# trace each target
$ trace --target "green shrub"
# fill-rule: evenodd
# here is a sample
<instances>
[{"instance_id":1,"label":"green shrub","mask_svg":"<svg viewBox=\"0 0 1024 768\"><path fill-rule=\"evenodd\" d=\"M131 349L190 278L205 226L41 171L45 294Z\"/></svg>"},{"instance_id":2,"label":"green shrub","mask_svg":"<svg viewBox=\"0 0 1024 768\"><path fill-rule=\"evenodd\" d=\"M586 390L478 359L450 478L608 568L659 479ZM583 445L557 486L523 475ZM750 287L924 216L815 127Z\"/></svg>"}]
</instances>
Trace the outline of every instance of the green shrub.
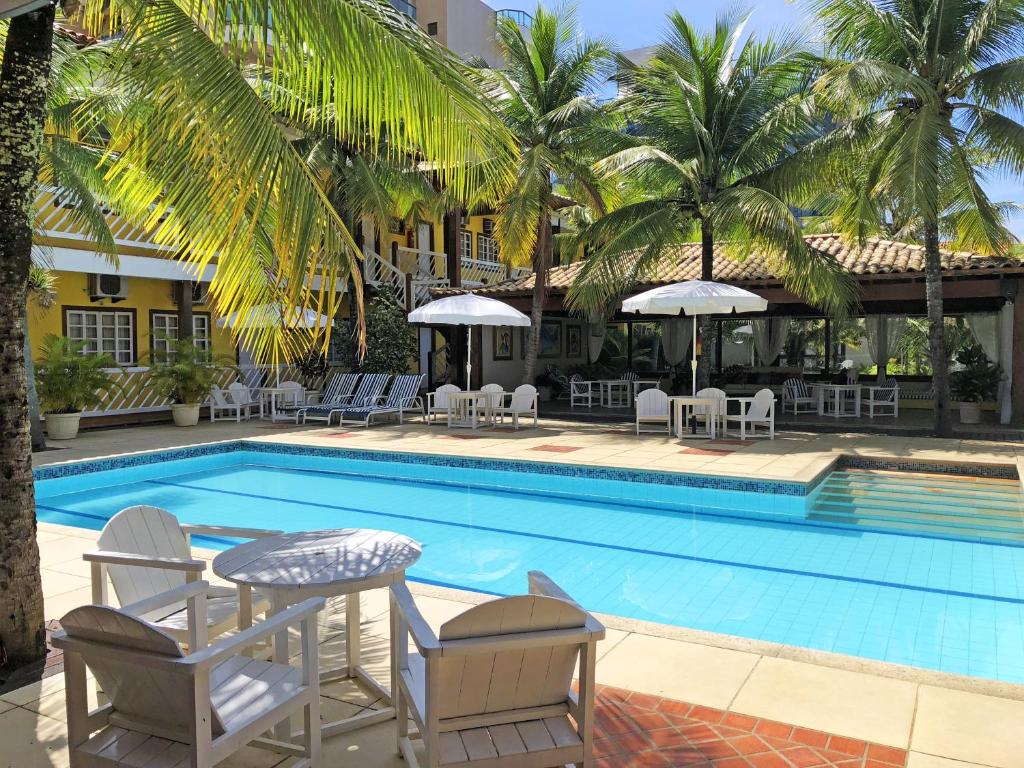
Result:
<instances>
[{"instance_id":1,"label":"green shrub","mask_svg":"<svg viewBox=\"0 0 1024 768\"><path fill-rule=\"evenodd\" d=\"M366 354L361 364L357 358L355 344L349 327L339 324L335 328L336 337L343 354L353 369L367 372L400 375L408 372L410 361L415 360L418 353L417 331L408 324L407 314L389 291L381 291L369 303L366 309Z\"/></svg>"},{"instance_id":2,"label":"green shrub","mask_svg":"<svg viewBox=\"0 0 1024 768\"><path fill-rule=\"evenodd\" d=\"M965 367L961 370L953 372L950 377L950 386L953 399L958 402L979 403L996 399L1002 374L1000 366L989 361L980 345L975 344L961 350L957 355L957 361Z\"/></svg>"},{"instance_id":3,"label":"green shrub","mask_svg":"<svg viewBox=\"0 0 1024 768\"><path fill-rule=\"evenodd\" d=\"M214 363L207 351L194 345L192 338L176 339L167 338L170 345L169 354L158 359L153 359L147 374L148 383L162 396L177 404L202 404L209 396L212 389L217 382L219 374L226 366Z\"/></svg>"},{"instance_id":4,"label":"green shrub","mask_svg":"<svg viewBox=\"0 0 1024 768\"><path fill-rule=\"evenodd\" d=\"M110 354L90 355L82 354L86 345L62 336L50 335L44 340L41 358L34 362L36 385L42 412L60 414L80 412L101 402L103 392L110 388L112 380L105 368L117 368L117 363Z\"/></svg>"}]
</instances>

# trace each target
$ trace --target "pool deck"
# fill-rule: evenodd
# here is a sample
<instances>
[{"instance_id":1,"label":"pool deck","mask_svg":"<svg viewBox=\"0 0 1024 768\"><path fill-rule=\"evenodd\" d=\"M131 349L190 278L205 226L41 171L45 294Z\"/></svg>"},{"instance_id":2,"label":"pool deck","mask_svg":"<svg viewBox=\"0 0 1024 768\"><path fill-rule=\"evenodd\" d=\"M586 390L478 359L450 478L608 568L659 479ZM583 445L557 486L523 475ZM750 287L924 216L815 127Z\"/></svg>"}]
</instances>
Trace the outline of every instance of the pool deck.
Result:
<instances>
[{"instance_id":1,"label":"pool deck","mask_svg":"<svg viewBox=\"0 0 1024 768\"><path fill-rule=\"evenodd\" d=\"M598 652L597 677L603 688L599 697L598 748L600 766L712 766L716 768L810 768L814 766L941 768L1020 768L1024 763L1024 688L759 642L603 616L610 629ZM252 422L206 424L191 430L157 426L90 432L62 448L35 455L35 465L241 438L325 446L568 463L809 482L841 454L907 462L943 462L1014 465L1024 453L1024 444L842 434L780 434L776 441L681 441L663 436L553 422L520 431L455 431L418 424L361 430L332 428L299 429ZM62 676L56 674L0 698L0 764L24 767L67 765ZM55 619L89 599L88 570L80 555L94 546L96 532L40 523L39 532L47 619ZM396 767L404 764L393 756L393 725L387 723L326 742L325 764ZM430 624L435 626L483 598L464 592L412 585ZM381 591L365 596L364 648L378 650L373 663L387 672L386 596ZM376 705L353 690L327 687L324 692L328 716ZM276 764L274 756L250 750L224 765L262 767ZM326 639L324 652L337 654L338 632Z\"/></svg>"}]
</instances>

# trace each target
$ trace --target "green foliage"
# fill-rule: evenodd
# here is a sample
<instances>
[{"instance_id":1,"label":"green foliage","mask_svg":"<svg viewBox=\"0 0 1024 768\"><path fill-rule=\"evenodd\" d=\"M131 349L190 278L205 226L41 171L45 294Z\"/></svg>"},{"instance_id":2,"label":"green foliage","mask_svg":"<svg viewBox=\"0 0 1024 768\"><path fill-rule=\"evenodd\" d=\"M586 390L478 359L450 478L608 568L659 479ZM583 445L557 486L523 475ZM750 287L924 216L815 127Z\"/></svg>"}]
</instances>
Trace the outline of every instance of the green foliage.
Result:
<instances>
[{"instance_id":1,"label":"green foliage","mask_svg":"<svg viewBox=\"0 0 1024 768\"><path fill-rule=\"evenodd\" d=\"M168 355L152 359L147 376L149 384L162 396L178 404L201 404L207 399L221 372L225 366L214 363L206 350L195 346L191 337L179 339L167 339L171 347Z\"/></svg>"},{"instance_id":2,"label":"green foliage","mask_svg":"<svg viewBox=\"0 0 1024 768\"><path fill-rule=\"evenodd\" d=\"M959 402L979 403L996 399L1002 374L1000 366L989 361L980 345L976 344L965 348L957 356L957 360L965 368L953 372L950 377L951 392L954 399Z\"/></svg>"},{"instance_id":3,"label":"green foliage","mask_svg":"<svg viewBox=\"0 0 1024 768\"><path fill-rule=\"evenodd\" d=\"M397 302L389 291L380 291L367 306L366 319L366 353L360 366L357 359L356 346L350 333L340 339L343 353L351 362L352 367L367 372L397 375L407 373L410 361L415 359L418 352L416 330L408 324L405 311ZM345 333L344 329L336 329L335 333Z\"/></svg>"},{"instance_id":4,"label":"green foliage","mask_svg":"<svg viewBox=\"0 0 1024 768\"><path fill-rule=\"evenodd\" d=\"M101 399L99 394L111 387L112 379L105 369L118 367L111 355L90 355L82 354L86 344L74 342L66 337L51 335L44 340L41 359L34 362L37 392L43 412L50 413L76 413L99 403Z\"/></svg>"}]
</instances>

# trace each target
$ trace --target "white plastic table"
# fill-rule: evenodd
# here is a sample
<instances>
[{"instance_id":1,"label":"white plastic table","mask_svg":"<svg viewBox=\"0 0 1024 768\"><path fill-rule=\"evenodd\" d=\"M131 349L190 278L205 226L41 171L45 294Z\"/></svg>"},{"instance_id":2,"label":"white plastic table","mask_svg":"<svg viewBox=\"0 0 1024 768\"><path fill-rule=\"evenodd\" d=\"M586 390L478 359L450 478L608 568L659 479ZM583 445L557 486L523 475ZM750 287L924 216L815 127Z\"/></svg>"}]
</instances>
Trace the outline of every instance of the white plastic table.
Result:
<instances>
[{"instance_id":1,"label":"white plastic table","mask_svg":"<svg viewBox=\"0 0 1024 768\"><path fill-rule=\"evenodd\" d=\"M283 534L247 542L220 553L213 561L212 568L215 574L239 586L239 626L243 629L252 624L252 588L258 589L270 599L272 615L310 597L346 596L346 662L344 666L320 671L321 682L345 678L354 679L391 704L391 692L360 665L360 592L404 581L405 570L418 561L422 548L414 540L395 532L365 529L337 529ZM328 737L394 718L395 710L389 707L322 725L322 736ZM289 664L288 631L273 635L273 659L276 663ZM290 741L290 724L286 721L275 728L276 739ZM398 680L394 656L392 652L392 680Z\"/></svg>"},{"instance_id":2,"label":"white plastic table","mask_svg":"<svg viewBox=\"0 0 1024 768\"><path fill-rule=\"evenodd\" d=\"M599 400L602 407L611 408L629 408L633 399L629 395L633 392L632 381L624 379L610 379L608 380L596 380L591 383L597 385L599 392Z\"/></svg>"},{"instance_id":3,"label":"white plastic table","mask_svg":"<svg viewBox=\"0 0 1024 768\"><path fill-rule=\"evenodd\" d=\"M859 418L861 414L861 404L862 386L855 384L813 384L817 391L817 411L820 416L828 415L834 418Z\"/></svg>"},{"instance_id":4,"label":"white plastic table","mask_svg":"<svg viewBox=\"0 0 1024 768\"><path fill-rule=\"evenodd\" d=\"M681 396L669 397L672 408L677 438L682 439L687 436L686 428L694 407L705 407L705 434L694 434L693 437L706 437L712 439L716 438L718 421L723 417L720 408L724 406L721 398L713 397Z\"/></svg>"},{"instance_id":5,"label":"white plastic table","mask_svg":"<svg viewBox=\"0 0 1024 768\"><path fill-rule=\"evenodd\" d=\"M306 390L293 387L263 387L258 390L264 403L270 405L265 411L269 413L271 421L288 420L294 418L294 413L278 411L278 400L295 400L291 403L284 403L285 407L296 409L300 408L306 403Z\"/></svg>"},{"instance_id":6,"label":"white plastic table","mask_svg":"<svg viewBox=\"0 0 1024 768\"><path fill-rule=\"evenodd\" d=\"M499 393L494 393L478 391L449 392L448 421L448 427L466 427L474 429L481 424L489 424L492 420L493 400Z\"/></svg>"}]
</instances>

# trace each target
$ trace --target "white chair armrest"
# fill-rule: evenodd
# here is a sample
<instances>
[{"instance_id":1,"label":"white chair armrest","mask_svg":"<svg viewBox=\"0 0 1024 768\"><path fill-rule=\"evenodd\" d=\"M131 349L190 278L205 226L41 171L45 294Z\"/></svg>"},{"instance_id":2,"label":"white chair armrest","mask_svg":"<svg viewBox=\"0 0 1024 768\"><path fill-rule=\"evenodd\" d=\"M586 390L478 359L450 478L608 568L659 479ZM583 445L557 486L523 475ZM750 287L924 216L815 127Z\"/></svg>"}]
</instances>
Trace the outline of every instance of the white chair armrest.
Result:
<instances>
[{"instance_id":1,"label":"white chair armrest","mask_svg":"<svg viewBox=\"0 0 1024 768\"><path fill-rule=\"evenodd\" d=\"M193 524L180 525L182 530L187 536L196 535L223 536L224 537L253 539L270 537L282 534L281 530L247 528Z\"/></svg>"},{"instance_id":2,"label":"white chair armrest","mask_svg":"<svg viewBox=\"0 0 1024 768\"><path fill-rule=\"evenodd\" d=\"M323 597L314 597L295 605L252 627L194 653L182 660L196 668L208 668L241 651L255 645L260 641L291 625L304 620L314 619L327 603Z\"/></svg>"},{"instance_id":3,"label":"white chair armrest","mask_svg":"<svg viewBox=\"0 0 1024 768\"><path fill-rule=\"evenodd\" d=\"M208 595L210 584L206 581L195 581L122 607L123 611L137 616L202 595Z\"/></svg>"},{"instance_id":4,"label":"white chair armrest","mask_svg":"<svg viewBox=\"0 0 1024 768\"><path fill-rule=\"evenodd\" d=\"M171 570L200 573L205 569L206 563L200 560L158 557L153 557L144 555L100 550L83 553L83 559L88 562L118 565L159 568Z\"/></svg>"},{"instance_id":5,"label":"white chair armrest","mask_svg":"<svg viewBox=\"0 0 1024 768\"><path fill-rule=\"evenodd\" d=\"M404 584L396 583L391 586L391 592L394 600L394 604L421 654L426 657L441 654L442 647L436 635L424 618L416 605L410 592Z\"/></svg>"}]
</instances>

